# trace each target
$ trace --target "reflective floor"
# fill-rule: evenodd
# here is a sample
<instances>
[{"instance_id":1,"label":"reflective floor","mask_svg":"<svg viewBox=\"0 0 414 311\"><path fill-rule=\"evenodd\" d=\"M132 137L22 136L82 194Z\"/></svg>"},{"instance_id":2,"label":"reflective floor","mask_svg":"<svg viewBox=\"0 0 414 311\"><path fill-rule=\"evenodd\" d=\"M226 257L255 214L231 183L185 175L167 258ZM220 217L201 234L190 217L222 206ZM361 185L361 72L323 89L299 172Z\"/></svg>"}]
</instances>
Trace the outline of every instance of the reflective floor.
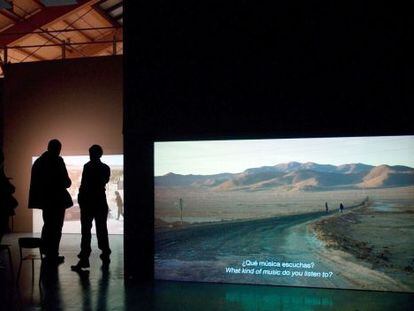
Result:
<instances>
[{"instance_id":1,"label":"reflective floor","mask_svg":"<svg viewBox=\"0 0 414 311\"><path fill-rule=\"evenodd\" d=\"M1 265L5 268L0 270L0 286L1 290L0 297L1 301L0 310L124 310L125 296L123 272L123 235L111 235L110 240L112 251L111 264L108 270L101 270L101 262L95 236L93 236L92 246L93 252L90 259L91 266L89 274L85 273L79 274L70 270L70 266L76 264L78 260L76 256L79 251L80 235L76 234L67 234L62 237L60 254L65 256L65 262L57 267L44 265L41 267L40 260L35 260L34 278L32 278L32 266L31 261L24 261L20 277L16 287L17 272L20 258L17 241L19 237L25 237L32 236L32 234L12 234L4 237L2 244L11 244L14 273L14 278L8 268L8 258L5 251L0 254ZM41 282L38 281L41 274L42 276Z\"/></svg>"},{"instance_id":2,"label":"reflective floor","mask_svg":"<svg viewBox=\"0 0 414 311\"><path fill-rule=\"evenodd\" d=\"M32 281L31 262L24 262L18 288L8 266L7 252L0 253L0 310L198 310L359 310L414 310L414 294L335 290L287 287L175 282L159 281L151 285L124 285L123 270L123 236L110 236L112 252L112 261L109 270L102 270L98 251L94 251L91 257L91 266L89 274L79 274L70 270L70 265L77 262L76 255L78 251L80 235L63 235L61 246L61 253L67 260L56 269L43 267L41 283L39 287L40 263L35 261L34 277ZM14 271L14 279L16 278L19 258L17 244L18 237L31 235L29 234L13 234L5 237L2 244L12 244ZM95 238L93 249L97 250Z\"/></svg>"}]
</instances>

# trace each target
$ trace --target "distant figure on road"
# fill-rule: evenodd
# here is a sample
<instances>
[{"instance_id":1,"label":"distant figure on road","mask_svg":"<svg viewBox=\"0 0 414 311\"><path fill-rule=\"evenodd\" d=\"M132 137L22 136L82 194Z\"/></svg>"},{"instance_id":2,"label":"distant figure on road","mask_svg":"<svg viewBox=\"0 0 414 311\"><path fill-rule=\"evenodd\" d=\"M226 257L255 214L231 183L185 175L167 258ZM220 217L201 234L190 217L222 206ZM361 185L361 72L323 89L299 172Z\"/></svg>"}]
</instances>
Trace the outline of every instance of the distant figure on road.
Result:
<instances>
[{"instance_id":1,"label":"distant figure on road","mask_svg":"<svg viewBox=\"0 0 414 311\"><path fill-rule=\"evenodd\" d=\"M325 204L325 208L327 214L329 211L328 203L326 201Z\"/></svg>"},{"instance_id":2,"label":"distant figure on road","mask_svg":"<svg viewBox=\"0 0 414 311\"><path fill-rule=\"evenodd\" d=\"M340 204L340 211L342 214L344 207L342 203L340 203Z\"/></svg>"},{"instance_id":3,"label":"distant figure on road","mask_svg":"<svg viewBox=\"0 0 414 311\"><path fill-rule=\"evenodd\" d=\"M110 170L109 166L101 162L100 158L102 157L103 153L102 147L98 145L94 145L89 148L90 161L84 165L78 199L81 215L81 250L78 255L79 261L77 265L71 266L73 271L79 271L83 268L89 268L89 258L91 251L91 233L92 223L95 218L96 232L99 248L102 252L100 256L104 268L108 268L110 261L110 257L111 251L109 245L107 225L107 221L109 209L106 198L105 187L110 178Z\"/></svg>"},{"instance_id":4,"label":"distant figure on road","mask_svg":"<svg viewBox=\"0 0 414 311\"><path fill-rule=\"evenodd\" d=\"M71 187L71 182L64 161L60 155L62 146L59 140L55 139L48 142L47 150L34 162L31 172L31 176L28 208L42 209L43 225L41 234L42 246L42 252L46 257L48 263L55 264L63 263L64 257L59 255L59 249L66 208L73 206L73 202L67 188Z\"/></svg>"},{"instance_id":5,"label":"distant figure on road","mask_svg":"<svg viewBox=\"0 0 414 311\"><path fill-rule=\"evenodd\" d=\"M123 202L121 197L118 191L115 191L116 198L115 198L118 209L117 216L117 220L119 220L121 214L122 216L123 217L124 217L123 206Z\"/></svg>"}]
</instances>

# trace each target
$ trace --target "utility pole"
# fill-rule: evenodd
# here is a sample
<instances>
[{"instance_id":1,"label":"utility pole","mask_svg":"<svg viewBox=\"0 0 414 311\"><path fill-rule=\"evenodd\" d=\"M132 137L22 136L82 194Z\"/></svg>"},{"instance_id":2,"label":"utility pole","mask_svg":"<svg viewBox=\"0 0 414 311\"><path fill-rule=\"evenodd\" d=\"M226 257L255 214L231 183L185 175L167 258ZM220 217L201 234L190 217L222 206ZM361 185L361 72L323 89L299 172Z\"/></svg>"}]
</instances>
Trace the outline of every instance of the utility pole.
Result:
<instances>
[{"instance_id":1,"label":"utility pole","mask_svg":"<svg viewBox=\"0 0 414 311\"><path fill-rule=\"evenodd\" d=\"M181 197L179 200L180 216L181 221L181 225L183 225L183 200Z\"/></svg>"}]
</instances>

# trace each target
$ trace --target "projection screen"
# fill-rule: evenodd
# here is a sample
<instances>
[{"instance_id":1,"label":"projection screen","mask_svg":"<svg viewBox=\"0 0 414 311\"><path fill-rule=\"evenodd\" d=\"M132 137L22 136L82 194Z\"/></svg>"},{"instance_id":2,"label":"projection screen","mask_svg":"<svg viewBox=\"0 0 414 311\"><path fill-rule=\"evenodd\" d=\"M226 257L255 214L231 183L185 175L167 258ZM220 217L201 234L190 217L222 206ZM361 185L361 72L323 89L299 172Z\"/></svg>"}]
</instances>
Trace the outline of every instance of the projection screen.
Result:
<instances>
[{"instance_id":1,"label":"projection screen","mask_svg":"<svg viewBox=\"0 0 414 311\"><path fill-rule=\"evenodd\" d=\"M154 143L154 186L155 252L154 256L155 278L165 280L234 283L412 292L414 288L414 162L414 136L373 136L369 137L347 137L200 141L162 141Z\"/></svg>"}]
</instances>

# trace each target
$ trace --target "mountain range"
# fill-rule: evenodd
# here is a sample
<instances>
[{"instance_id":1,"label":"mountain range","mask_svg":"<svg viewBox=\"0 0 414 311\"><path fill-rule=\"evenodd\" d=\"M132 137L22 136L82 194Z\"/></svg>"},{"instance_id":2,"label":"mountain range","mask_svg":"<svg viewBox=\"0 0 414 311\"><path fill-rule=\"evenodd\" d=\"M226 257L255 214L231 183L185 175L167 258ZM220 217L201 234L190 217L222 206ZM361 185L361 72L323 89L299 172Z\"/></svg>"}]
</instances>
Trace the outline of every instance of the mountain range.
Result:
<instances>
[{"instance_id":1,"label":"mountain range","mask_svg":"<svg viewBox=\"0 0 414 311\"><path fill-rule=\"evenodd\" d=\"M183 175L171 173L153 178L155 187L189 187L206 188L223 191L230 190L262 190L280 187L286 190L305 190L309 191L341 189L398 187L414 185L414 169L410 167L397 165L395 166L384 165L374 166L360 163L346 164L337 166L326 164L319 164L311 162L304 163L294 162L290 162L269 166L265 166L254 168L250 168L240 173L225 173L210 175Z\"/></svg>"}]
</instances>

